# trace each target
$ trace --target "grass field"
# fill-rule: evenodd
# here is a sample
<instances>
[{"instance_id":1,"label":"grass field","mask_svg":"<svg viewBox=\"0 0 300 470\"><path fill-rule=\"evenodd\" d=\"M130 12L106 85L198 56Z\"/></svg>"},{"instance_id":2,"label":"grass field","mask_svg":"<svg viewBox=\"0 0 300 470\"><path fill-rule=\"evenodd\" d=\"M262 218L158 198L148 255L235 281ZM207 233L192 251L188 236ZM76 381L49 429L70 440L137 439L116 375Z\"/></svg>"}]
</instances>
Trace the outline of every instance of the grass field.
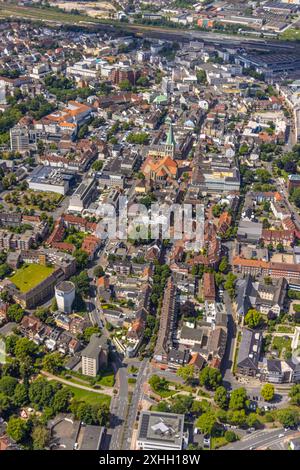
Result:
<instances>
[{"instance_id":1,"label":"grass field","mask_svg":"<svg viewBox=\"0 0 300 470\"><path fill-rule=\"evenodd\" d=\"M108 387L113 387L115 382L114 372L108 371L106 373L105 371L101 377L101 378L98 382L100 385Z\"/></svg>"},{"instance_id":2,"label":"grass field","mask_svg":"<svg viewBox=\"0 0 300 470\"><path fill-rule=\"evenodd\" d=\"M79 24L83 21L90 23L101 23L96 19L83 14L75 15L71 13L55 11L54 9L48 8L24 7L13 5L8 5L6 6L0 6L0 17L4 18L11 17L23 17L24 19L43 20L66 23L67 24Z\"/></svg>"},{"instance_id":3,"label":"grass field","mask_svg":"<svg viewBox=\"0 0 300 470\"><path fill-rule=\"evenodd\" d=\"M300 30L298 29L292 28L288 28L287 30L283 32L280 36L281 39L288 40L300 40Z\"/></svg>"},{"instance_id":4,"label":"grass field","mask_svg":"<svg viewBox=\"0 0 300 470\"><path fill-rule=\"evenodd\" d=\"M30 265L25 265L18 269L14 275L9 278L16 286L20 291L24 293L28 291L37 285L46 278L54 271L53 267L46 266L38 264L28 264Z\"/></svg>"},{"instance_id":5,"label":"grass field","mask_svg":"<svg viewBox=\"0 0 300 470\"><path fill-rule=\"evenodd\" d=\"M92 405L96 405L98 404L105 403L109 406L110 405L111 397L105 394L92 392L74 387L70 386L67 386L68 389L72 391L74 400L83 401Z\"/></svg>"}]
</instances>

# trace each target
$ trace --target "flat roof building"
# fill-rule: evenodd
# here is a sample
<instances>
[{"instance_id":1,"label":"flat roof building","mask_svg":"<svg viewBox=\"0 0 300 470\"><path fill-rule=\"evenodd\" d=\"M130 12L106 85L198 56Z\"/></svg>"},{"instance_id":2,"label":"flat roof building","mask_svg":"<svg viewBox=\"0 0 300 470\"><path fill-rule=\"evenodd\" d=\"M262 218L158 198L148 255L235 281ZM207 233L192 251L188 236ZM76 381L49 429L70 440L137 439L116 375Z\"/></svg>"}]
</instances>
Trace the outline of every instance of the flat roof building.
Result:
<instances>
[{"instance_id":1,"label":"flat roof building","mask_svg":"<svg viewBox=\"0 0 300 470\"><path fill-rule=\"evenodd\" d=\"M72 196L71 196L68 210L72 212L80 212L89 205L93 197L94 192L96 188L96 182L94 178L90 178L83 181L78 187Z\"/></svg>"},{"instance_id":2,"label":"flat roof building","mask_svg":"<svg viewBox=\"0 0 300 470\"><path fill-rule=\"evenodd\" d=\"M59 194L64 195L68 192L69 188L69 183L71 175L66 174L58 168L54 168L50 166L45 166L41 165L34 169L30 176L27 178L29 186L29 189L40 191L45 191L54 192Z\"/></svg>"},{"instance_id":3,"label":"flat roof building","mask_svg":"<svg viewBox=\"0 0 300 470\"><path fill-rule=\"evenodd\" d=\"M139 425L137 440L137 450L153 450L157 449L168 450L182 450L184 443L184 414L178 414L158 412L144 411L141 414Z\"/></svg>"}]
</instances>

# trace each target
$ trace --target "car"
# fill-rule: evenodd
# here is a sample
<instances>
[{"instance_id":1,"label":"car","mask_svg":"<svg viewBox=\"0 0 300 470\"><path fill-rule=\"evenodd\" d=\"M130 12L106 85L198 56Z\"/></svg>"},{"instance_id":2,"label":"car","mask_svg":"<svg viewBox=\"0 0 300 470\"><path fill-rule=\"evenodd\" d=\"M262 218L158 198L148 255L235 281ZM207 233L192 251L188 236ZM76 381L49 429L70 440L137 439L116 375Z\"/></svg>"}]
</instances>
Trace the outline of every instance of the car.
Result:
<instances>
[{"instance_id":1,"label":"car","mask_svg":"<svg viewBox=\"0 0 300 470\"><path fill-rule=\"evenodd\" d=\"M206 446L210 447L210 444L211 440L209 435L204 435L203 439L203 443L205 447Z\"/></svg>"},{"instance_id":2,"label":"car","mask_svg":"<svg viewBox=\"0 0 300 470\"><path fill-rule=\"evenodd\" d=\"M253 449L252 445L249 449L249 450L253 450Z\"/></svg>"},{"instance_id":3,"label":"car","mask_svg":"<svg viewBox=\"0 0 300 470\"><path fill-rule=\"evenodd\" d=\"M284 434L282 433L278 435L278 438L280 438L284 437Z\"/></svg>"}]
</instances>

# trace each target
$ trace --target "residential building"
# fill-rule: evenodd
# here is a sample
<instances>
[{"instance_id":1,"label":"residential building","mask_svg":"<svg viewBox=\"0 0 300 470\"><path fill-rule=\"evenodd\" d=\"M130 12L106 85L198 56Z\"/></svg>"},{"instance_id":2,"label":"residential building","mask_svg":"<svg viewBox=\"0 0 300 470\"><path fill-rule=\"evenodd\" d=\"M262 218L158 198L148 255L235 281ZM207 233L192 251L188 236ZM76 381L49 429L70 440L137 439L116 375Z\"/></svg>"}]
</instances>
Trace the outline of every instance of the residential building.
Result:
<instances>
[{"instance_id":1,"label":"residential building","mask_svg":"<svg viewBox=\"0 0 300 470\"><path fill-rule=\"evenodd\" d=\"M96 377L101 368L105 368L107 366L108 350L107 341L105 336L99 337L95 334L93 334L90 339L88 346L81 352L82 362L82 374L92 377Z\"/></svg>"},{"instance_id":2,"label":"residential building","mask_svg":"<svg viewBox=\"0 0 300 470\"><path fill-rule=\"evenodd\" d=\"M242 333L242 337L241 342L239 348L237 362L237 372L242 375L255 376L259 371L258 364L260 356L262 343L262 333L259 331L253 331L247 328L243 328Z\"/></svg>"}]
</instances>

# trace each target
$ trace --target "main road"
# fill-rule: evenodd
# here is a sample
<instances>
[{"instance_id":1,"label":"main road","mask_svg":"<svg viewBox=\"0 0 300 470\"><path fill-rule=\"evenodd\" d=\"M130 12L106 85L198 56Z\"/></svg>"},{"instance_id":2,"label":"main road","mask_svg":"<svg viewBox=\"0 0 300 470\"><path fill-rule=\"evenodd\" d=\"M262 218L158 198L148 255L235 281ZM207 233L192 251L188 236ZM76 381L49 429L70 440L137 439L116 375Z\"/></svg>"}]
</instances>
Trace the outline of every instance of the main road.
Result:
<instances>
[{"instance_id":1,"label":"main road","mask_svg":"<svg viewBox=\"0 0 300 470\"><path fill-rule=\"evenodd\" d=\"M300 433L292 430L285 432L283 428L277 428L277 429L257 431L236 442L221 448L224 450L260 450L268 448L279 450L283 450L287 444L288 439L292 437L299 437Z\"/></svg>"}]
</instances>

